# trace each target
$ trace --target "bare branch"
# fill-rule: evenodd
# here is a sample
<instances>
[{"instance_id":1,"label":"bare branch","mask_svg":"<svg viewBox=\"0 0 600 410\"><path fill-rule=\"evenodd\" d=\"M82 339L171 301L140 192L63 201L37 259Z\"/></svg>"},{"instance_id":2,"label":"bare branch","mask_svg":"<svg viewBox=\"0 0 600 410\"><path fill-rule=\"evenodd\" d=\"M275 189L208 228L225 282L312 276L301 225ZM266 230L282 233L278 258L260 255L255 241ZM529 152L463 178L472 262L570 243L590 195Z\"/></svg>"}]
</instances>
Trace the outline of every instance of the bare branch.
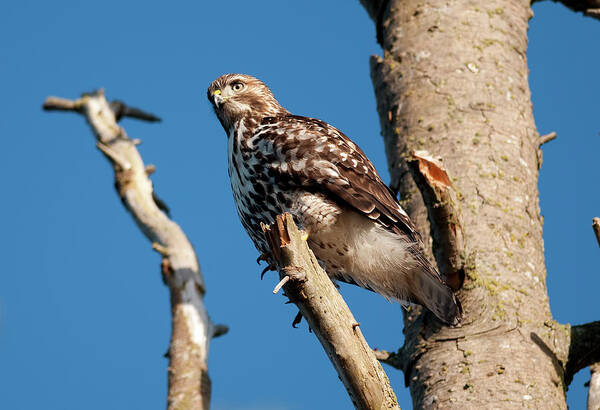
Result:
<instances>
[{"instance_id":1,"label":"bare branch","mask_svg":"<svg viewBox=\"0 0 600 410\"><path fill-rule=\"evenodd\" d=\"M403 351L401 347L398 353L391 353L385 350L374 349L375 356L379 361L399 370L404 371L406 368L406 358L402 355Z\"/></svg>"},{"instance_id":2,"label":"bare branch","mask_svg":"<svg viewBox=\"0 0 600 410\"><path fill-rule=\"evenodd\" d=\"M600 321L596 321L587 324L572 326L570 332L571 338L567 362L565 366L565 385L569 385L573 377L578 371L595 363L600 362Z\"/></svg>"},{"instance_id":3,"label":"bare branch","mask_svg":"<svg viewBox=\"0 0 600 410\"><path fill-rule=\"evenodd\" d=\"M594 218L593 219L593 224L592 224L597 240L600 246L600 218L596 217Z\"/></svg>"},{"instance_id":4,"label":"bare branch","mask_svg":"<svg viewBox=\"0 0 600 410\"><path fill-rule=\"evenodd\" d=\"M134 107L130 107L123 102L118 100L114 100L110 103L110 107L115 115L117 123L124 117L128 117L138 119L143 121L152 122L159 122L162 120L160 118L153 114Z\"/></svg>"},{"instance_id":5,"label":"bare branch","mask_svg":"<svg viewBox=\"0 0 600 410\"><path fill-rule=\"evenodd\" d=\"M203 300L205 290L203 279L194 249L181 228L158 207L154 197L153 187L146 168L136 147L136 141L129 139L124 129L117 125L117 119L102 90L86 94L74 101L50 96L42 106L46 110L74 111L84 115L97 140L97 146L113 165L117 191L123 203L140 229L151 242L153 247L162 257L161 268L164 280L170 289L172 317L172 335L169 352L169 390L168 409L190 408L209 409L211 391L207 363L210 338L225 334L228 328L223 325L214 326L210 321Z\"/></svg>"},{"instance_id":6,"label":"bare branch","mask_svg":"<svg viewBox=\"0 0 600 410\"><path fill-rule=\"evenodd\" d=\"M383 17L386 10L388 6L389 0L360 0L362 5L367 11L372 20L374 21L376 29L376 37L379 44L383 46Z\"/></svg>"},{"instance_id":7,"label":"bare branch","mask_svg":"<svg viewBox=\"0 0 600 410\"><path fill-rule=\"evenodd\" d=\"M563 5L576 12L582 12L584 15L598 19L600 19L600 0L551 0L554 2L558 2L563 4ZM531 4L537 2L542 0L533 0Z\"/></svg>"},{"instance_id":8,"label":"bare branch","mask_svg":"<svg viewBox=\"0 0 600 410\"><path fill-rule=\"evenodd\" d=\"M464 245L463 235L458 204L454 197L454 192L451 188L451 182L441 163L425 151L415 151L409 160L408 165L414 180L421 193L428 212L433 242L433 251L438 267L449 286L456 291L462 286L465 274L463 267L464 262L461 256Z\"/></svg>"},{"instance_id":9,"label":"bare branch","mask_svg":"<svg viewBox=\"0 0 600 410\"><path fill-rule=\"evenodd\" d=\"M320 267L290 215L279 215L274 225L263 225L263 230L272 252L273 259L277 264L281 279L290 277L283 286L287 297L296 304L312 330L318 338L342 380L356 408L363 409L399 409L396 398L385 373L364 338L358 324L339 293L327 275Z\"/></svg>"},{"instance_id":10,"label":"bare branch","mask_svg":"<svg viewBox=\"0 0 600 410\"><path fill-rule=\"evenodd\" d=\"M213 333L212 337L215 338L222 336L228 333L229 332L229 328L227 325L221 324L217 324L213 326Z\"/></svg>"},{"instance_id":11,"label":"bare branch","mask_svg":"<svg viewBox=\"0 0 600 410\"><path fill-rule=\"evenodd\" d=\"M49 111L80 111L81 105L77 103L81 100L74 101L67 99L56 97L47 97L47 98L43 105L43 109Z\"/></svg>"},{"instance_id":12,"label":"bare branch","mask_svg":"<svg viewBox=\"0 0 600 410\"><path fill-rule=\"evenodd\" d=\"M537 158L537 166L540 170L543 163L543 152L541 148L542 145L547 143L555 139L557 136L556 132L552 132L550 133L539 137L538 141Z\"/></svg>"},{"instance_id":13,"label":"bare branch","mask_svg":"<svg viewBox=\"0 0 600 410\"><path fill-rule=\"evenodd\" d=\"M557 133L553 131L551 133L540 136L539 140L539 144L540 146L549 142L553 140L557 137Z\"/></svg>"},{"instance_id":14,"label":"bare branch","mask_svg":"<svg viewBox=\"0 0 600 410\"><path fill-rule=\"evenodd\" d=\"M275 287L273 290L273 294L277 294L281 288L286 283L290 280L290 276L284 276L280 281Z\"/></svg>"}]
</instances>

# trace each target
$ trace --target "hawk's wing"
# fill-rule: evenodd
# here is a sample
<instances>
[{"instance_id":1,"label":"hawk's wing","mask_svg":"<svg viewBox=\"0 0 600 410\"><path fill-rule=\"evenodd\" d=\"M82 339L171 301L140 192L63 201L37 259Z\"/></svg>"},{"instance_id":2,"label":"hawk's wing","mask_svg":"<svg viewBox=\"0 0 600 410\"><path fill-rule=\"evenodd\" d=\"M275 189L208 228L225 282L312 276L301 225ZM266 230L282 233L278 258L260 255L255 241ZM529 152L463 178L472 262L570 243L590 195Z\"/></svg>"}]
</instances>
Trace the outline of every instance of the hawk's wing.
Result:
<instances>
[{"instance_id":1,"label":"hawk's wing","mask_svg":"<svg viewBox=\"0 0 600 410\"><path fill-rule=\"evenodd\" d=\"M333 196L336 202L351 207L395 233L407 235L412 241L422 243L421 237L408 216L398 203L391 191L381 179L373 165L363 152L339 130L320 120L304 117L288 115L283 117L266 117L254 135L256 144L264 144L262 152L268 152L265 159L270 163L269 167L282 179L301 186L308 190L320 191L329 196Z\"/></svg>"}]
</instances>

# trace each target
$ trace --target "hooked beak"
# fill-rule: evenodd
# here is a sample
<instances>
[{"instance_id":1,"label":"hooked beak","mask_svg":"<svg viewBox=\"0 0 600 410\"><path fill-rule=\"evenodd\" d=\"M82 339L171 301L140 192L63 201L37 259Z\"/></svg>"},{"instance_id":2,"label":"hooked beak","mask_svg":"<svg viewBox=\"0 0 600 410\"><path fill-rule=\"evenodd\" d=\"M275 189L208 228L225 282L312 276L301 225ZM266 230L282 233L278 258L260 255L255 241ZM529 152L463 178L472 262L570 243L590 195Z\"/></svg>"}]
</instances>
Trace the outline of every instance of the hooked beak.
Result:
<instances>
[{"instance_id":1,"label":"hooked beak","mask_svg":"<svg viewBox=\"0 0 600 410\"><path fill-rule=\"evenodd\" d=\"M226 100L222 95L222 94L221 90L215 90L213 93L213 102L217 109L219 109L221 106Z\"/></svg>"}]
</instances>

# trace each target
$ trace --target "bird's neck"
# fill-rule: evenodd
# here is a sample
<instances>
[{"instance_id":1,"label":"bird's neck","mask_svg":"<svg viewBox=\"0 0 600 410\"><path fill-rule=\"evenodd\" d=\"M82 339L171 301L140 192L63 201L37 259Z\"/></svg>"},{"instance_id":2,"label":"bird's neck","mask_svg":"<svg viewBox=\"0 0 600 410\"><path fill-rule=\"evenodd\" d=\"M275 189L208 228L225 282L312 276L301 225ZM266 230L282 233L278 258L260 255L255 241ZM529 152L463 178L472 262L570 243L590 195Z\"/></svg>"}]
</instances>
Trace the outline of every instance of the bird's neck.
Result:
<instances>
[{"instance_id":1,"label":"bird's neck","mask_svg":"<svg viewBox=\"0 0 600 410\"><path fill-rule=\"evenodd\" d=\"M238 138L248 138L254 134L256 129L262 124L265 118L272 117L278 117L291 114L284 108L279 106L273 109L260 112L251 112L234 120L228 128L228 137L239 133Z\"/></svg>"}]
</instances>

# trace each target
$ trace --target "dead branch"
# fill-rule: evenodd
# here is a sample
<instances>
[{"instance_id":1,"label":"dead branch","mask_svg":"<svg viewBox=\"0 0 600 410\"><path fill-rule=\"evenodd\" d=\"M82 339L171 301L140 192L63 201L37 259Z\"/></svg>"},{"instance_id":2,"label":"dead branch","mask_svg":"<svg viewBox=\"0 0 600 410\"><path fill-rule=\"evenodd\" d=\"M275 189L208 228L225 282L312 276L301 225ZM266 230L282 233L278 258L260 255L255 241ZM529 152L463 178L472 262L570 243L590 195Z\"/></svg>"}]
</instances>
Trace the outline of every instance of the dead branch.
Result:
<instances>
[{"instance_id":1,"label":"dead branch","mask_svg":"<svg viewBox=\"0 0 600 410\"><path fill-rule=\"evenodd\" d=\"M557 134L554 130L553 132L540 136L539 141L539 146L541 146L557 138Z\"/></svg>"},{"instance_id":2,"label":"dead branch","mask_svg":"<svg viewBox=\"0 0 600 410\"><path fill-rule=\"evenodd\" d=\"M403 371L403 373L406 368L407 359L403 355L403 349L402 348L396 353L391 353L385 350L374 349L374 353L376 358L381 362L386 364L396 369Z\"/></svg>"},{"instance_id":3,"label":"dead branch","mask_svg":"<svg viewBox=\"0 0 600 410\"><path fill-rule=\"evenodd\" d=\"M97 140L97 146L113 166L117 191L123 203L140 229L150 241L153 247L162 257L161 269L164 280L170 290L172 318L172 334L168 356L170 361L168 409L188 408L209 409L211 390L207 364L210 339L227 332L226 325L212 325L203 302L205 290L203 278L194 249L181 228L160 209L155 200L152 183L134 141L129 138L124 129L117 125L117 117L104 95L104 90L85 94L75 101L54 97L47 98L42 107L47 110L73 111L84 115ZM135 108L137 118L153 121L158 118ZM120 116L127 116L129 108L119 102Z\"/></svg>"},{"instance_id":4,"label":"dead branch","mask_svg":"<svg viewBox=\"0 0 600 410\"><path fill-rule=\"evenodd\" d=\"M110 106L115 116L117 123L124 117L135 118L143 121L152 122L160 122L161 120L159 117L153 114L134 107L130 107L123 102L118 100L114 100L110 102Z\"/></svg>"},{"instance_id":5,"label":"dead branch","mask_svg":"<svg viewBox=\"0 0 600 410\"><path fill-rule=\"evenodd\" d=\"M541 167L543 163L543 152L541 148L542 146L543 145L553 140L557 137L557 133L553 131L551 133L540 136L538 140L537 159L537 164L538 170L542 168Z\"/></svg>"},{"instance_id":6,"label":"dead branch","mask_svg":"<svg viewBox=\"0 0 600 410\"><path fill-rule=\"evenodd\" d=\"M572 326L570 330L570 344L567 362L565 366L565 384L568 386L572 380L573 376L580 370L600 361L600 321L596 321L587 324Z\"/></svg>"},{"instance_id":7,"label":"dead branch","mask_svg":"<svg viewBox=\"0 0 600 410\"><path fill-rule=\"evenodd\" d=\"M339 293L327 275L320 267L290 215L286 214L277 217L276 222L268 226L263 224L263 230L271 249L273 258L277 265L282 283L285 277L289 278L283 285L287 297L298 306L300 312L321 343L345 386L355 407L361 409L399 409L398 403L385 373L364 338L358 324Z\"/></svg>"},{"instance_id":8,"label":"dead branch","mask_svg":"<svg viewBox=\"0 0 600 410\"><path fill-rule=\"evenodd\" d=\"M383 17L387 7L388 7L389 0L361 0L361 3L368 13L371 18L375 24L376 30L376 38L378 43L383 46Z\"/></svg>"},{"instance_id":9,"label":"dead branch","mask_svg":"<svg viewBox=\"0 0 600 410\"><path fill-rule=\"evenodd\" d=\"M551 0L554 2L559 2L573 11L577 12L581 12L585 15L593 18L600 19L600 0ZM534 3L542 0L533 0L532 3Z\"/></svg>"},{"instance_id":10,"label":"dead branch","mask_svg":"<svg viewBox=\"0 0 600 410\"><path fill-rule=\"evenodd\" d=\"M433 252L439 269L449 286L454 290L458 290L462 285L464 278L463 260L461 256L464 246L463 234L459 208L448 176L441 163L425 151L414 151L407 163L415 182L421 193L427 209L433 243Z\"/></svg>"}]
</instances>

